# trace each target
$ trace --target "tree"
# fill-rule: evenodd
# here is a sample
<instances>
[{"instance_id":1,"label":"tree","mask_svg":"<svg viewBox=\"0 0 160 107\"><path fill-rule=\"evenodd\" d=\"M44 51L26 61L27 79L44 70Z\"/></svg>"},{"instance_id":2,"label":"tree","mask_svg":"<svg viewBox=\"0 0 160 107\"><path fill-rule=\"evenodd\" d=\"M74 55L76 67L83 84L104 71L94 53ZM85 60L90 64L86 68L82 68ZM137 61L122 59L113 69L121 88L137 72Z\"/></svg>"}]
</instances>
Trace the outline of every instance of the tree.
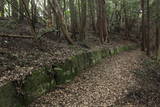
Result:
<instances>
[{"instance_id":1,"label":"tree","mask_svg":"<svg viewBox=\"0 0 160 107\"><path fill-rule=\"evenodd\" d=\"M147 36L146 34L147 38L146 44L147 46L147 55L150 56L150 5L149 7L150 2L149 1L151 0L147 0Z\"/></svg>"},{"instance_id":2,"label":"tree","mask_svg":"<svg viewBox=\"0 0 160 107\"><path fill-rule=\"evenodd\" d=\"M24 5L22 0L19 0L19 13L21 13L19 17L20 22L21 21L24 20Z\"/></svg>"},{"instance_id":3,"label":"tree","mask_svg":"<svg viewBox=\"0 0 160 107\"><path fill-rule=\"evenodd\" d=\"M48 5L46 6L47 12L48 21L47 24L48 22L48 27L51 27L53 24L53 19L51 5L50 7L49 2L51 1L47 0L48 4L47 2Z\"/></svg>"},{"instance_id":4,"label":"tree","mask_svg":"<svg viewBox=\"0 0 160 107\"><path fill-rule=\"evenodd\" d=\"M0 17L4 17L4 7L5 1L4 0L0 0Z\"/></svg>"},{"instance_id":5,"label":"tree","mask_svg":"<svg viewBox=\"0 0 160 107\"><path fill-rule=\"evenodd\" d=\"M141 45L142 51L145 51L145 39L146 41L145 37L146 39L145 30L145 11L144 4L144 0L141 0L141 4L142 16L142 24L141 24L142 38Z\"/></svg>"},{"instance_id":6,"label":"tree","mask_svg":"<svg viewBox=\"0 0 160 107\"><path fill-rule=\"evenodd\" d=\"M49 5L50 5L52 9L55 14L55 15L58 20L59 25L60 23L60 27L65 37L69 44L74 44L72 40L69 35L66 24L64 18L62 11L59 5L57 0L53 0L51 1L49 0Z\"/></svg>"},{"instance_id":7,"label":"tree","mask_svg":"<svg viewBox=\"0 0 160 107\"><path fill-rule=\"evenodd\" d=\"M13 0L11 1L12 5L11 4L12 12L12 16L17 19L18 19L18 12L15 7L18 7L18 1L17 0Z\"/></svg>"},{"instance_id":8,"label":"tree","mask_svg":"<svg viewBox=\"0 0 160 107\"><path fill-rule=\"evenodd\" d=\"M96 31L96 21L95 8L95 0L88 0L89 14L91 21L93 31L97 32Z\"/></svg>"},{"instance_id":9,"label":"tree","mask_svg":"<svg viewBox=\"0 0 160 107\"><path fill-rule=\"evenodd\" d=\"M71 26L72 38L75 38L76 40L76 31L77 33L79 29L78 28L78 24L77 11L75 4L75 0L69 0L69 5L71 16Z\"/></svg>"},{"instance_id":10,"label":"tree","mask_svg":"<svg viewBox=\"0 0 160 107\"><path fill-rule=\"evenodd\" d=\"M127 14L128 16L127 9L127 1L125 0L123 0L123 9L124 13L125 27L125 36L127 39L128 41L129 39L129 22L128 18Z\"/></svg>"},{"instance_id":11,"label":"tree","mask_svg":"<svg viewBox=\"0 0 160 107\"><path fill-rule=\"evenodd\" d=\"M86 29L86 24L87 10L87 0L81 0L81 7L80 20L81 24L80 27L80 36L81 40L84 40L86 35L85 33Z\"/></svg>"},{"instance_id":12,"label":"tree","mask_svg":"<svg viewBox=\"0 0 160 107\"><path fill-rule=\"evenodd\" d=\"M160 13L159 15L160 7L159 8L160 1L158 0L156 0L156 22L155 20L156 24L156 44L155 42L156 48L156 58L159 59L160 53L160 48L159 50L160 42L159 44L160 40L160 35L159 31L160 27L160 21L159 23L160 19Z\"/></svg>"},{"instance_id":13,"label":"tree","mask_svg":"<svg viewBox=\"0 0 160 107\"><path fill-rule=\"evenodd\" d=\"M37 12L37 8L35 0L32 0L31 3L31 14L33 22L31 23L36 23L38 21L37 17L38 13ZM30 10L28 8L28 4L27 6L26 4L27 10Z\"/></svg>"},{"instance_id":14,"label":"tree","mask_svg":"<svg viewBox=\"0 0 160 107\"><path fill-rule=\"evenodd\" d=\"M106 38L109 43L109 37L107 25L106 13L105 0L97 0L97 6L98 4L97 11L97 27L99 28L97 28L100 38L101 43L104 43L106 40Z\"/></svg>"}]
</instances>

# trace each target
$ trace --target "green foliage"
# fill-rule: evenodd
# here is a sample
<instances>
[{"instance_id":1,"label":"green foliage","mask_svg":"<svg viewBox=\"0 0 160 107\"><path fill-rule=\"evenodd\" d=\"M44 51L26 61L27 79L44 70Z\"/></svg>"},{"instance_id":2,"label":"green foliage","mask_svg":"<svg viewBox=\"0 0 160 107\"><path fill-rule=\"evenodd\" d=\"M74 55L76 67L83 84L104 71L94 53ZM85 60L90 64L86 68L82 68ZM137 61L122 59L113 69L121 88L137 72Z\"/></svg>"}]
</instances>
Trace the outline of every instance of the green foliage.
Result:
<instances>
[{"instance_id":1,"label":"green foliage","mask_svg":"<svg viewBox=\"0 0 160 107\"><path fill-rule=\"evenodd\" d=\"M64 12L66 16L69 16L70 14L70 10L68 9L69 10L65 10Z\"/></svg>"}]
</instances>

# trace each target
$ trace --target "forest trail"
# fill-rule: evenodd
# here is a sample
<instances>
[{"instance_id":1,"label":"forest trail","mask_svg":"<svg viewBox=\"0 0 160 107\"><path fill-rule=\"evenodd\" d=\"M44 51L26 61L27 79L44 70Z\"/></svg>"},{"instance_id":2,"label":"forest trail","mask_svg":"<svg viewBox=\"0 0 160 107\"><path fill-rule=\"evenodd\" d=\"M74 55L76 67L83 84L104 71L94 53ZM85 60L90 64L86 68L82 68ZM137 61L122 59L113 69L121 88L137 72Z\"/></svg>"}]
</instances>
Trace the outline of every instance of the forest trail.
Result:
<instances>
[{"instance_id":1,"label":"forest trail","mask_svg":"<svg viewBox=\"0 0 160 107\"><path fill-rule=\"evenodd\" d=\"M78 106L82 107L95 106L95 107L100 106L107 107L105 106L114 107L156 107L160 106L160 90L159 92L160 87L159 83L153 82L149 82L141 78L131 71L142 68L142 63L147 57L139 50L133 50L135 51L124 52L118 55L112 56L114 57L104 59L101 63L89 69L82 73L77 77L76 76L75 80L70 83L63 85L57 87L57 89L41 97L35 101L29 106L32 107L51 107L55 106L62 107L66 106L67 107L73 106L74 107Z\"/></svg>"}]
</instances>

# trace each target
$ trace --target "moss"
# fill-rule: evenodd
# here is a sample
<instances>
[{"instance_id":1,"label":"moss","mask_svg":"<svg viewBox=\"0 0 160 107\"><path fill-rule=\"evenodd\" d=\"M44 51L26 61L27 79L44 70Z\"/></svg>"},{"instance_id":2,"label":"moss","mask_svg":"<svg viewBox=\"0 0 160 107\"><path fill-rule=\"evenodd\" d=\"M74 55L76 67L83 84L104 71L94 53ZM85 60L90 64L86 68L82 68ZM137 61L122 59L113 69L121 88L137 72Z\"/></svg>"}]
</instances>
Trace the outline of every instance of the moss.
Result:
<instances>
[{"instance_id":1,"label":"moss","mask_svg":"<svg viewBox=\"0 0 160 107\"><path fill-rule=\"evenodd\" d=\"M110 48L109 51L109 52L112 57L115 53L114 48Z\"/></svg>"},{"instance_id":2,"label":"moss","mask_svg":"<svg viewBox=\"0 0 160 107\"><path fill-rule=\"evenodd\" d=\"M79 54L79 58L77 59L79 59L79 63L80 69L81 70L85 69L86 65L84 64L86 63L85 60L86 62L85 55L83 52L80 56Z\"/></svg>"},{"instance_id":3,"label":"moss","mask_svg":"<svg viewBox=\"0 0 160 107\"><path fill-rule=\"evenodd\" d=\"M124 51L124 47L122 46L119 47L120 52L123 52Z\"/></svg>"},{"instance_id":4,"label":"moss","mask_svg":"<svg viewBox=\"0 0 160 107\"><path fill-rule=\"evenodd\" d=\"M86 66L89 67L92 65L92 61L91 54L92 53L88 52L86 54Z\"/></svg>"},{"instance_id":5,"label":"moss","mask_svg":"<svg viewBox=\"0 0 160 107\"><path fill-rule=\"evenodd\" d=\"M92 59L92 52L88 52L87 54L88 64L90 66L95 65L91 62L93 62Z\"/></svg>"},{"instance_id":6,"label":"moss","mask_svg":"<svg viewBox=\"0 0 160 107\"><path fill-rule=\"evenodd\" d=\"M128 51L129 50L129 46L123 46L123 51Z\"/></svg>"},{"instance_id":7,"label":"moss","mask_svg":"<svg viewBox=\"0 0 160 107\"><path fill-rule=\"evenodd\" d=\"M77 61L76 57L73 61L73 58L69 58L71 59L67 59L63 65L58 66L54 68L54 70L56 74L55 75L55 79L58 85L59 84L60 84L68 82L72 80L76 74L77 70L77 63L76 65ZM74 64L75 62L75 66Z\"/></svg>"},{"instance_id":8,"label":"moss","mask_svg":"<svg viewBox=\"0 0 160 107\"><path fill-rule=\"evenodd\" d=\"M131 50L135 49L139 47L138 45L129 45L128 48L129 46L129 50Z\"/></svg>"},{"instance_id":9,"label":"moss","mask_svg":"<svg viewBox=\"0 0 160 107\"><path fill-rule=\"evenodd\" d=\"M91 66L96 64L96 63L100 62L101 59L107 56L108 56L109 52L108 50L99 50L101 51L87 52L83 53L72 57L66 60L64 64L61 65L54 68L54 70L56 73L55 79L58 84L65 83L70 81L81 71Z\"/></svg>"},{"instance_id":10,"label":"moss","mask_svg":"<svg viewBox=\"0 0 160 107\"><path fill-rule=\"evenodd\" d=\"M1 87L0 88L0 107L23 107L19 100L18 93L17 95L16 88L13 82L10 82L5 85Z\"/></svg>"},{"instance_id":11,"label":"moss","mask_svg":"<svg viewBox=\"0 0 160 107\"><path fill-rule=\"evenodd\" d=\"M78 72L82 70L81 67L80 62L81 64L79 55L75 55L77 56L73 56L72 59L72 65L76 74L80 73Z\"/></svg>"},{"instance_id":12,"label":"moss","mask_svg":"<svg viewBox=\"0 0 160 107\"><path fill-rule=\"evenodd\" d=\"M105 49L105 54L106 58L108 56L110 56L110 52L109 49Z\"/></svg>"},{"instance_id":13,"label":"moss","mask_svg":"<svg viewBox=\"0 0 160 107\"><path fill-rule=\"evenodd\" d=\"M105 49L102 49L101 52L101 57L104 58L107 56Z\"/></svg>"},{"instance_id":14,"label":"moss","mask_svg":"<svg viewBox=\"0 0 160 107\"><path fill-rule=\"evenodd\" d=\"M95 52L92 52L91 55L92 63L93 65L96 64L96 56Z\"/></svg>"},{"instance_id":15,"label":"moss","mask_svg":"<svg viewBox=\"0 0 160 107\"><path fill-rule=\"evenodd\" d=\"M127 45L129 46L122 46L114 48L107 49L103 49L96 51L88 52L84 52L78 55L73 56L67 59L66 59L64 63L55 65L52 69L46 67L40 70L34 71L31 75L27 76L24 80L21 80L22 84L22 86L18 86L21 88L23 96L23 101L24 101L26 105L32 102L33 100L51 90L54 89L55 85L64 83L69 82L74 79L75 76L83 70L95 64L100 62L103 58L117 54L123 51L132 50L130 49L134 49L138 46L131 45ZM6 85L0 88L0 107L24 107L18 102L22 102L17 92L15 84L12 82L11 82Z\"/></svg>"},{"instance_id":16,"label":"moss","mask_svg":"<svg viewBox=\"0 0 160 107\"><path fill-rule=\"evenodd\" d=\"M101 58L102 60L102 55L101 51L97 51L97 63L100 62Z\"/></svg>"},{"instance_id":17,"label":"moss","mask_svg":"<svg viewBox=\"0 0 160 107\"><path fill-rule=\"evenodd\" d=\"M35 71L34 71L32 75L26 77L26 79L25 79L23 84L22 89L24 93L24 99L26 104L30 103L35 99L38 97L39 97L50 90L54 88L56 84L54 80L54 78L53 78L47 74L47 68L43 69Z\"/></svg>"},{"instance_id":18,"label":"moss","mask_svg":"<svg viewBox=\"0 0 160 107\"><path fill-rule=\"evenodd\" d=\"M64 82L64 77L65 79L64 72L64 71L62 67L60 66L54 68L55 76L55 80L57 84L65 83Z\"/></svg>"},{"instance_id":19,"label":"moss","mask_svg":"<svg viewBox=\"0 0 160 107\"><path fill-rule=\"evenodd\" d=\"M72 71L75 75L78 74L79 70L80 70L79 67L78 57L77 56L73 56L71 59L72 63Z\"/></svg>"},{"instance_id":20,"label":"moss","mask_svg":"<svg viewBox=\"0 0 160 107\"><path fill-rule=\"evenodd\" d=\"M119 47L115 47L114 50L114 55L119 53L117 48Z\"/></svg>"},{"instance_id":21,"label":"moss","mask_svg":"<svg viewBox=\"0 0 160 107\"><path fill-rule=\"evenodd\" d=\"M117 54L121 52L120 47L116 47Z\"/></svg>"},{"instance_id":22,"label":"moss","mask_svg":"<svg viewBox=\"0 0 160 107\"><path fill-rule=\"evenodd\" d=\"M84 69L90 67L88 66L94 65L99 62L104 58L107 56L111 55L111 56L119 53L120 52L129 50L133 46L123 46L114 48L106 49L102 49L97 51L89 52L85 52L75 56L71 57L67 59L66 59L65 63L61 64L54 68L55 76L56 83L59 84L69 82L74 79L74 78L78 73ZM32 99L32 97L39 96L44 93L48 90L49 90L50 86L50 82L48 81L51 81L45 73L44 75L43 73L45 72L43 72L36 74L26 81L29 81L27 87L26 85L27 89L25 90L29 90L31 91L26 91L28 96L29 96L29 99ZM29 83L31 83L31 81L34 81L34 83L30 84ZM40 84L38 83L39 82L37 81L42 81L41 82ZM42 74L43 74L43 77L42 77L41 73ZM39 78L43 78L40 80L39 79ZM44 84L40 85L42 84L44 81ZM34 76L38 75L37 77ZM38 84L38 86L35 85ZM36 88L33 88L34 86ZM31 87L32 85L33 87Z\"/></svg>"}]
</instances>

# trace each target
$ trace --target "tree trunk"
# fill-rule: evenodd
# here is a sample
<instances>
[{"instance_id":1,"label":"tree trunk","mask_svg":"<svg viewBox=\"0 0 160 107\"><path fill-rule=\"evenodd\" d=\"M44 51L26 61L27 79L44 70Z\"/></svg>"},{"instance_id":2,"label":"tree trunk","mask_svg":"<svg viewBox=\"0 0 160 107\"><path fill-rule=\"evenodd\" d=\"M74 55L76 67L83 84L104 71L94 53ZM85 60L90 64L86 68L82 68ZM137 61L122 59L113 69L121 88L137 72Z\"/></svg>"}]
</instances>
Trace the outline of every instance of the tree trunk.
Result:
<instances>
[{"instance_id":1,"label":"tree trunk","mask_svg":"<svg viewBox=\"0 0 160 107\"><path fill-rule=\"evenodd\" d=\"M159 59L160 57L159 58L160 54L160 48L159 50L160 42L159 44L160 40L160 35L159 31L160 23L159 24L160 18L159 20L160 16L159 12L160 10L160 6L159 8L160 1L158 0L156 0L156 58Z\"/></svg>"},{"instance_id":2,"label":"tree trunk","mask_svg":"<svg viewBox=\"0 0 160 107\"><path fill-rule=\"evenodd\" d=\"M86 33L85 35L86 31L85 33L86 29L86 24L87 10L87 1L85 0L81 0L81 13L80 18L81 16L80 20L81 24L80 29L80 39L83 40L85 39Z\"/></svg>"},{"instance_id":3,"label":"tree trunk","mask_svg":"<svg viewBox=\"0 0 160 107\"><path fill-rule=\"evenodd\" d=\"M71 15L71 27L72 37L76 39L77 39L76 36L76 32L78 32L78 26L77 13L74 0L69 0L69 4Z\"/></svg>"},{"instance_id":4,"label":"tree trunk","mask_svg":"<svg viewBox=\"0 0 160 107\"><path fill-rule=\"evenodd\" d=\"M47 23L47 27L49 27L49 28L53 26L53 22L52 18L53 20L52 16L52 12L51 5L49 3L51 1L47 0L48 3L47 4L48 4L46 8L47 10L47 19L48 19Z\"/></svg>"},{"instance_id":5,"label":"tree trunk","mask_svg":"<svg viewBox=\"0 0 160 107\"><path fill-rule=\"evenodd\" d=\"M95 12L95 0L89 0L88 2L89 8L89 12L90 14L92 27L93 31L97 32L96 31L96 22L95 17L96 19Z\"/></svg>"},{"instance_id":6,"label":"tree trunk","mask_svg":"<svg viewBox=\"0 0 160 107\"><path fill-rule=\"evenodd\" d=\"M32 0L31 3L31 11L32 19L33 23L37 23L38 19L37 18L38 13L37 15L37 7L35 1L36 0ZM27 8L27 10L28 10L28 9Z\"/></svg>"},{"instance_id":7,"label":"tree trunk","mask_svg":"<svg viewBox=\"0 0 160 107\"><path fill-rule=\"evenodd\" d=\"M150 56L150 12L149 1L151 0L147 0L147 45L146 43L147 47L147 55Z\"/></svg>"},{"instance_id":8,"label":"tree trunk","mask_svg":"<svg viewBox=\"0 0 160 107\"><path fill-rule=\"evenodd\" d=\"M125 36L128 41L129 39L129 25L128 27L129 23L129 22L127 14L127 3L125 2L128 2L124 0L123 3L124 14L125 26Z\"/></svg>"},{"instance_id":9,"label":"tree trunk","mask_svg":"<svg viewBox=\"0 0 160 107\"><path fill-rule=\"evenodd\" d=\"M21 14L20 14L19 19L21 22L24 18L24 10L23 1L21 0L19 0L19 10Z\"/></svg>"},{"instance_id":10,"label":"tree trunk","mask_svg":"<svg viewBox=\"0 0 160 107\"><path fill-rule=\"evenodd\" d=\"M63 0L64 5L63 10L63 16L65 17L66 5L66 0Z\"/></svg>"},{"instance_id":11,"label":"tree trunk","mask_svg":"<svg viewBox=\"0 0 160 107\"><path fill-rule=\"evenodd\" d=\"M12 16L11 15L11 4L8 4L8 10L7 8L8 12L8 17Z\"/></svg>"},{"instance_id":12,"label":"tree trunk","mask_svg":"<svg viewBox=\"0 0 160 107\"><path fill-rule=\"evenodd\" d=\"M0 17L4 17L4 4L5 4L4 0L0 0Z\"/></svg>"},{"instance_id":13,"label":"tree trunk","mask_svg":"<svg viewBox=\"0 0 160 107\"><path fill-rule=\"evenodd\" d=\"M145 31L145 11L144 4L144 0L141 0L141 4L142 14L142 20L141 29L142 35L141 46L141 50L144 51L145 51L145 36L146 38Z\"/></svg>"},{"instance_id":14,"label":"tree trunk","mask_svg":"<svg viewBox=\"0 0 160 107\"><path fill-rule=\"evenodd\" d=\"M18 1L16 0L12 0L11 4L12 3L11 7L12 9L12 16L16 19L18 19L18 12L16 8L14 7L18 7Z\"/></svg>"},{"instance_id":15,"label":"tree trunk","mask_svg":"<svg viewBox=\"0 0 160 107\"><path fill-rule=\"evenodd\" d=\"M106 40L106 38L108 43L109 41L108 30L107 25L106 12L105 8L106 10L105 4L105 0L97 0L97 6L98 4L97 11L97 28L100 38L101 43L103 44Z\"/></svg>"},{"instance_id":16,"label":"tree trunk","mask_svg":"<svg viewBox=\"0 0 160 107\"><path fill-rule=\"evenodd\" d=\"M30 14L25 11L28 11L29 13L29 2L30 0L19 0L19 14L20 12L19 16L19 20L22 21L23 21L25 17L25 13ZM13 6L15 7L14 4ZM32 0L33 1L35 0Z\"/></svg>"},{"instance_id":17,"label":"tree trunk","mask_svg":"<svg viewBox=\"0 0 160 107\"><path fill-rule=\"evenodd\" d=\"M74 44L68 33L67 27L65 23L64 17L61 9L59 5L57 0L52 0L52 2L49 0L49 5L50 5L52 9L55 14L56 18L57 18L60 25L60 27L65 37L69 44Z\"/></svg>"}]
</instances>

